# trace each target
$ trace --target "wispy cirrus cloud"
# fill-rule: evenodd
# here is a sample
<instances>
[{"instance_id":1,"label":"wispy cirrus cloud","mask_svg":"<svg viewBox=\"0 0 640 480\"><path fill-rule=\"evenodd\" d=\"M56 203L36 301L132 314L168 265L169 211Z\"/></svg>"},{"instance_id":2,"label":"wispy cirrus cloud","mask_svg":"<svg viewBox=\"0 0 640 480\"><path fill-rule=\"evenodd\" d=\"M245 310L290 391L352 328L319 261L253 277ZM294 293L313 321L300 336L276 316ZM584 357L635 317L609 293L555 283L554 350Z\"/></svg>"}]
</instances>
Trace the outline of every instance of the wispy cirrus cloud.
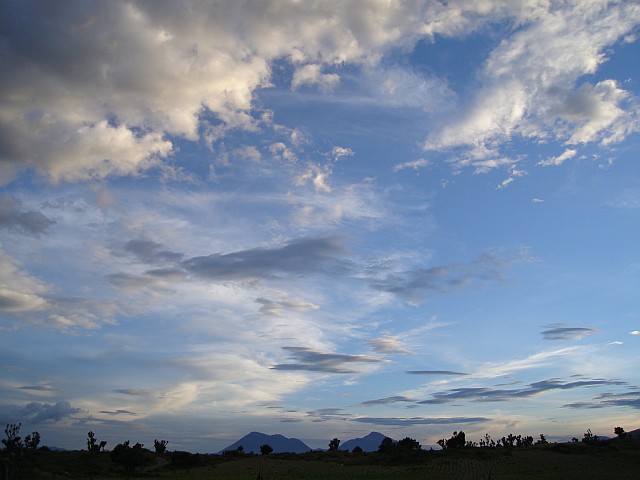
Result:
<instances>
[{"instance_id":1,"label":"wispy cirrus cloud","mask_svg":"<svg viewBox=\"0 0 640 480\"><path fill-rule=\"evenodd\" d=\"M418 402L420 404L441 404L464 400L476 402L499 402L532 397L547 392L557 390L565 390L589 387L626 385L626 382L615 380L596 379L567 382L556 379L551 379L532 383L526 387L519 389L499 389L483 387L457 388L432 394L432 398Z\"/></svg>"},{"instance_id":2,"label":"wispy cirrus cloud","mask_svg":"<svg viewBox=\"0 0 640 480\"><path fill-rule=\"evenodd\" d=\"M419 375L432 376L430 375L439 376L464 376L469 375L468 373L446 370L412 370L405 373L412 375Z\"/></svg>"},{"instance_id":3,"label":"wispy cirrus cloud","mask_svg":"<svg viewBox=\"0 0 640 480\"><path fill-rule=\"evenodd\" d=\"M628 392L616 393L604 393L594 397L591 401L579 402L575 402L563 405L562 407L580 409L591 409L613 407L628 407L636 409L640 409L640 390L633 390Z\"/></svg>"},{"instance_id":4,"label":"wispy cirrus cloud","mask_svg":"<svg viewBox=\"0 0 640 480\"><path fill-rule=\"evenodd\" d=\"M388 397L372 400L365 401L360 403L360 405L365 406L369 406L386 405L396 403L411 403L415 402L415 400L405 396L391 396Z\"/></svg>"},{"instance_id":5,"label":"wispy cirrus cloud","mask_svg":"<svg viewBox=\"0 0 640 480\"><path fill-rule=\"evenodd\" d=\"M401 426L405 427L409 426L426 425L446 425L469 424L481 423L490 421L490 418L482 417L395 417L359 417L352 420L353 421L363 423L385 426Z\"/></svg>"}]
</instances>

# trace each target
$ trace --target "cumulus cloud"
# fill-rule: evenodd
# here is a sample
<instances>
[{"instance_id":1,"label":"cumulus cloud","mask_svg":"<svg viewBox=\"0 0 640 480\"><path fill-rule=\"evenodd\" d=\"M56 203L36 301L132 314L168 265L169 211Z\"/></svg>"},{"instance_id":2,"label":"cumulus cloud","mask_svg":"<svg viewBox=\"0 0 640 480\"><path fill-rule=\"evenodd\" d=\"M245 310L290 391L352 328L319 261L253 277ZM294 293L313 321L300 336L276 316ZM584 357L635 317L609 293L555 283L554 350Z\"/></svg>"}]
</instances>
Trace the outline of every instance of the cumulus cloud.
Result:
<instances>
[{"instance_id":1,"label":"cumulus cloud","mask_svg":"<svg viewBox=\"0 0 640 480\"><path fill-rule=\"evenodd\" d=\"M321 65L315 64L309 64L296 69L294 73L291 85L291 87L294 91L304 85L317 85L322 91L329 91L335 88L339 83L340 79L339 75L332 73L322 73L321 69Z\"/></svg>"},{"instance_id":2,"label":"cumulus cloud","mask_svg":"<svg viewBox=\"0 0 640 480\"><path fill-rule=\"evenodd\" d=\"M299 370L317 372L345 374L358 372L353 367L358 364L367 363L379 363L383 360L363 355L355 355L319 352L305 347L283 347L284 350L289 352L290 356L294 362L290 363L276 364L270 368L277 370Z\"/></svg>"},{"instance_id":3,"label":"cumulus cloud","mask_svg":"<svg viewBox=\"0 0 640 480\"><path fill-rule=\"evenodd\" d=\"M406 4L365 3L354 9L343 2L300 3L293 1L265 1L246 11L236 1L227 0L220 4L189 3L189 8L172 2L136 3L116 1L92 5L74 1L37 8L30 2L11 1L5 6L1 31L3 48L0 111L0 154L4 182L20 168L32 168L51 181L74 181L120 175L134 175L160 163L174 152L172 136L192 140L214 138L230 128L255 129L256 120L251 116L255 90L271 85L271 62L284 58L296 66L292 88L311 83L330 90L340 81L336 73L322 73L328 67L346 62L375 65L389 48L413 44L418 38L449 27L433 23L426 32L425 13Z\"/></svg>"},{"instance_id":4,"label":"cumulus cloud","mask_svg":"<svg viewBox=\"0 0 640 480\"><path fill-rule=\"evenodd\" d=\"M21 411L22 418L27 419L31 422L35 423L52 422L60 421L67 417L70 417L83 411L79 408L72 407L69 401L60 401L54 404L41 403L37 402L32 402L26 405Z\"/></svg>"},{"instance_id":5,"label":"cumulus cloud","mask_svg":"<svg viewBox=\"0 0 640 480\"><path fill-rule=\"evenodd\" d=\"M604 80L595 85L585 83L576 87L577 80L583 75L595 72L606 59L604 49L634 29L640 19L640 12L636 6L623 2L614 5L610 8L590 8L581 2L568 2L557 8L546 10L543 6L521 24L522 28L517 30L493 51L484 66L481 77L484 84L470 108L457 119L445 124L439 132L430 135L425 144L425 148L438 150L462 147L464 152L479 148L490 148L481 158L487 158L492 146L508 141L512 136L543 139L552 137L573 145L595 142L606 144L619 141L638 128L637 113L633 105L623 105L628 94L612 80ZM474 164L478 159L468 162Z\"/></svg>"}]
</instances>

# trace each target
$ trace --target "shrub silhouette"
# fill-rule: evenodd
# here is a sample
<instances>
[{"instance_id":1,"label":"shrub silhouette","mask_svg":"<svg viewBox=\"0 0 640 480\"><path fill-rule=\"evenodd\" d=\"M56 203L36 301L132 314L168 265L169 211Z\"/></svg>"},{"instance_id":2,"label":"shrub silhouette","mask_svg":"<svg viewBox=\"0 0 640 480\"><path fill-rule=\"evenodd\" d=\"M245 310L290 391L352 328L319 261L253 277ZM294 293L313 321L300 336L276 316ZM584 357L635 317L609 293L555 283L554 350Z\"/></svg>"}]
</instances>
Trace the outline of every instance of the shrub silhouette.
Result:
<instances>
[{"instance_id":1,"label":"shrub silhouette","mask_svg":"<svg viewBox=\"0 0 640 480\"><path fill-rule=\"evenodd\" d=\"M353 448L352 453L363 453L363 449L359 446L357 446Z\"/></svg>"},{"instance_id":2,"label":"shrub silhouette","mask_svg":"<svg viewBox=\"0 0 640 480\"><path fill-rule=\"evenodd\" d=\"M24 447L28 449L37 449L40 442L41 438L40 434L36 431L31 434L32 435L27 435L25 438L24 443Z\"/></svg>"},{"instance_id":3,"label":"shrub silhouette","mask_svg":"<svg viewBox=\"0 0 640 480\"><path fill-rule=\"evenodd\" d=\"M87 450L90 452L97 452L104 451L105 447L107 443L106 441L101 441L98 445L94 432L89 431L87 441Z\"/></svg>"},{"instance_id":4,"label":"shrub silhouette","mask_svg":"<svg viewBox=\"0 0 640 480\"><path fill-rule=\"evenodd\" d=\"M189 452L183 451L176 451L171 454L171 465L176 468L191 468L200 466L203 464L202 457L198 454L193 454Z\"/></svg>"},{"instance_id":5,"label":"shrub silhouette","mask_svg":"<svg viewBox=\"0 0 640 480\"><path fill-rule=\"evenodd\" d=\"M264 444L260 446L260 451L262 455L267 455L273 452L273 448L269 445L268 444Z\"/></svg>"},{"instance_id":6,"label":"shrub silhouette","mask_svg":"<svg viewBox=\"0 0 640 480\"><path fill-rule=\"evenodd\" d=\"M131 448L128 440L122 444L118 444L111 453L111 458L112 462L124 466L127 471L132 472L137 468L146 464L151 460L145 455L145 451L142 444L137 443Z\"/></svg>"},{"instance_id":7,"label":"shrub silhouette","mask_svg":"<svg viewBox=\"0 0 640 480\"><path fill-rule=\"evenodd\" d=\"M390 438L388 437L384 437L384 438L381 442L378 448L378 452L381 453L387 453L393 450L395 446L395 442Z\"/></svg>"},{"instance_id":8,"label":"shrub silhouette","mask_svg":"<svg viewBox=\"0 0 640 480\"><path fill-rule=\"evenodd\" d=\"M19 434L21 426L21 422L17 424L7 424L4 431L7 438L2 440L2 442L5 446L5 450L8 452L12 452L19 451L23 445Z\"/></svg>"},{"instance_id":9,"label":"shrub silhouette","mask_svg":"<svg viewBox=\"0 0 640 480\"><path fill-rule=\"evenodd\" d=\"M614 430L615 435L619 438L626 438L626 433L623 427L615 427Z\"/></svg>"},{"instance_id":10,"label":"shrub silhouette","mask_svg":"<svg viewBox=\"0 0 640 480\"><path fill-rule=\"evenodd\" d=\"M584 434L582 441L583 443L593 445L598 443L599 439L597 435L593 435L590 429L588 429Z\"/></svg>"},{"instance_id":11,"label":"shrub silhouette","mask_svg":"<svg viewBox=\"0 0 640 480\"><path fill-rule=\"evenodd\" d=\"M329 451L338 451L340 440L337 438L335 438L331 440L329 444Z\"/></svg>"},{"instance_id":12,"label":"shrub silhouette","mask_svg":"<svg viewBox=\"0 0 640 480\"><path fill-rule=\"evenodd\" d=\"M453 436L446 440L445 439L441 439L437 442L443 450L450 449L457 449L467 447L466 442L465 433L462 431L458 432L454 430Z\"/></svg>"},{"instance_id":13,"label":"shrub silhouette","mask_svg":"<svg viewBox=\"0 0 640 480\"><path fill-rule=\"evenodd\" d=\"M154 441L154 446L155 452L161 454L165 453L167 446L169 442L165 440L160 440L159 442L156 438Z\"/></svg>"},{"instance_id":14,"label":"shrub silhouette","mask_svg":"<svg viewBox=\"0 0 640 480\"><path fill-rule=\"evenodd\" d=\"M400 448L411 451L412 450L420 450L421 446L419 442L418 441L414 439L409 437L405 437L405 438L399 441L398 440L397 446Z\"/></svg>"}]
</instances>

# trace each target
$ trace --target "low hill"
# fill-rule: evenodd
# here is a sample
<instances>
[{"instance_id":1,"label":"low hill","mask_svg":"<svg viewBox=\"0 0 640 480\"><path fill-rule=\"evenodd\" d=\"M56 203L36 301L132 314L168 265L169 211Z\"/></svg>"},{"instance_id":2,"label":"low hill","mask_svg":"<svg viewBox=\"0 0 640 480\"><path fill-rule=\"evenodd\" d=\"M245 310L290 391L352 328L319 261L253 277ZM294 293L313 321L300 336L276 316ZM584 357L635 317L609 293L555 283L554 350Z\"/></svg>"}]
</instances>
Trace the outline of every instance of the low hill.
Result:
<instances>
[{"instance_id":1,"label":"low hill","mask_svg":"<svg viewBox=\"0 0 640 480\"><path fill-rule=\"evenodd\" d=\"M226 451L234 451L241 447L245 453L254 453L259 454L261 445L267 444L273 449L273 453L304 453L310 451L310 447L300 440L296 438L288 438L279 434L269 435L258 432L251 432L232 444L220 451L221 454Z\"/></svg>"},{"instance_id":2,"label":"low hill","mask_svg":"<svg viewBox=\"0 0 640 480\"><path fill-rule=\"evenodd\" d=\"M346 441L339 446L339 450L345 450L352 451L357 445L365 452L373 452L377 451L382 441L386 436L378 432L372 432L365 436L361 438L357 438Z\"/></svg>"}]
</instances>

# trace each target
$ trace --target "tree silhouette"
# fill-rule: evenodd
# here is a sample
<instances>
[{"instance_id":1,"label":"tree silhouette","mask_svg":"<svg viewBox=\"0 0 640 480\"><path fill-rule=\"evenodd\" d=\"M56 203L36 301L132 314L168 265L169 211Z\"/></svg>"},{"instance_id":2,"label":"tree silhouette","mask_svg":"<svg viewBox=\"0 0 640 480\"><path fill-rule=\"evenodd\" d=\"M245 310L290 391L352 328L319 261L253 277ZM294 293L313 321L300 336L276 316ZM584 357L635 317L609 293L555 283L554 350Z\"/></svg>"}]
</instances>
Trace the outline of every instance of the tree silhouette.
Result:
<instances>
[{"instance_id":1,"label":"tree silhouette","mask_svg":"<svg viewBox=\"0 0 640 480\"><path fill-rule=\"evenodd\" d=\"M395 442L389 437L384 437L384 438L381 442L378 448L378 452L381 453L387 453L391 451L392 451L395 446Z\"/></svg>"},{"instance_id":2,"label":"tree silhouette","mask_svg":"<svg viewBox=\"0 0 640 480\"><path fill-rule=\"evenodd\" d=\"M167 446L169 442L165 440L160 440L155 439L154 442L154 446L155 452L161 454L165 453Z\"/></svg>"},{"instance_id":3,"label":"tree silhouette","mask_svg":"<svg viewBox=\"0 0 640 480\"><path fill-rule=\"evenodd\" d=\"M273 448L269 445L268 444L264 444L260 446L260 451L262 455L267 455L273 452Z\"/></svg>"},{"instance_id":4,"label":"tree silhouette","mask_svg":"<svg viewBox=\"0 0 640 480\"><path fill-rule=\"evenodd\" d=\"M340 440L337 438L335 438L331 440L329 444L329 451L338 451Z\"/></svg>"},{"instance_id":5,"label":"tree silhouette","mask_svg":"<svg viewBox=\"0 0 640 480\"><path fill-rule=\"evenodd\" d=\"M399 441L398 440L397 446L404 449L409 450L420 450L421 448L420 443L416 440L412 438L408 437L405 437L405 438Z\"/></svg>"},{"instance_id":6,"label":"tree silhouette","mask_svg":"<svg viewBox=\"0 0 640 480\"><path fill-rule=\"evenodd\" d=\"M618 438L624 438L626 437L626 433L623 427L615 427L614 430L614 432Z\"/></svg>"}]
</instances>

